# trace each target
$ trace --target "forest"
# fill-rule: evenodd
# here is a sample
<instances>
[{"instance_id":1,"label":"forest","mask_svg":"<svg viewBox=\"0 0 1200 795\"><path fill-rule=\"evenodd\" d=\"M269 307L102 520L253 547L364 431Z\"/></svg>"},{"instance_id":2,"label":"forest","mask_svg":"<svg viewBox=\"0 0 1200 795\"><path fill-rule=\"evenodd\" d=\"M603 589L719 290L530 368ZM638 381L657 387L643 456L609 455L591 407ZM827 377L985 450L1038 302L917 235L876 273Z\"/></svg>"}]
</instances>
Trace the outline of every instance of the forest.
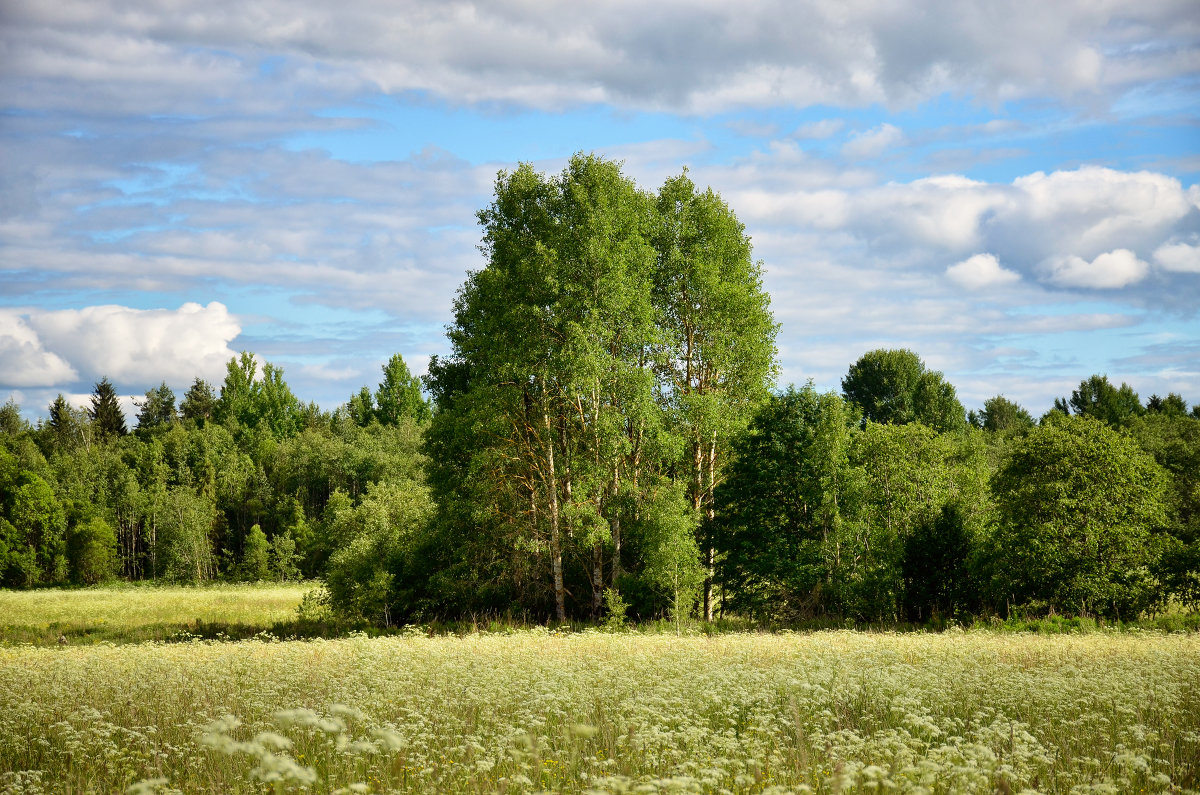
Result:
<instances>
[{"instance_id":1,"label":"forest","mask_svg":"<svg viewBox=\"0 0 1200 795\"><path fill-rule=\"evenodd\" d=\"M611 161L579 155L557 176L524 167L498 175L492 203L479 212L484 264L467 276L454 301L449 355L434 358L422 382L397 354L383 367L378 387L365 386L333 411L299 400L278 367L246 351L230 360L222 384L196 379L181 397L164 383L145 394L131 423L118 407L118 385L101 379L83 411L58 396L34 426L11 400L0 409L0 581L7 588L145 580L183 582L321 579L335 614L387 626L472 615L520 615L543 621L745 616L787 624L819 619L898 623L1023 613L1091 616L1122 620L1200 603L1200 409L1176 394L1144 400L1130 387L1093 374L1038 417L999 394L968 413L951 385L910 349L874 349L849 365L838 392L821 393L810 384L777 390L776 326L748 234L722 197L678 174L655 191L642 190Z\"/></svg>"}]
</instances>

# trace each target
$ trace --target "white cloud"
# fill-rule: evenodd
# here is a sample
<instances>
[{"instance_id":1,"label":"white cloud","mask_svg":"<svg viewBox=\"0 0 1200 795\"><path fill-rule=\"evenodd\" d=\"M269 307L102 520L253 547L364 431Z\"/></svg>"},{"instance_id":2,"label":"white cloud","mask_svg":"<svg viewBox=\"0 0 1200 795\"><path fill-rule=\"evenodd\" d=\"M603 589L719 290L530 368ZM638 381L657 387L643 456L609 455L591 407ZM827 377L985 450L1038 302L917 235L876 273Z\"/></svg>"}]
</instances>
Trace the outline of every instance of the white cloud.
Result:
<instances>
[{"instance_id":1,"label":"white cloud","mask_svg":"<svg viewBox=\"0 0 1200 795\"><path fill-rule=\"evenodd\" d=\"M1084 99L1114 95L1130 85L1193 73L1198 26L1188 0L1150 0L1134 5L1065 0L1048 5L1034 0L965 0L938 14L937 25L905 4L766 0L648 4L635 0L596 4L530 4L519 0L452 3L412 0L385 7L370 3L332 5L314 0L257 0L236 4L183 0L161 7L110 0L8 0L2 35L11 90L33 104L167 112L199 111L218 101L251 108L270 95L272 104L351 94L375 88L392 93L429 92L456 102L513 102L547 109L595 102L715 113L737 107L882 104L912 107L939 96L972 94L994 102L1037 96ZM264 52L282 58L270 72L257 70ZM58 93L45 90L53 82L70 84Z\"/></svg>"},{"instance_id":2,"label":"white cloud","mask_svg":"<svg viewBox=\"0 0 1200 795\"><path fill-rule=\"evenodd\" d=\"M794 131L793 137L800 139L825 139L831 137L840 131L844 125L844 121L840 119L826 119L812 122L802 125Z\"/></svg>"},{"instance_id":3,"label":"white cloud","mask_svg":"<svg viewBox=\"0 0 1200 795\"><path fill-rule=\"evenodd\" d=\"M850 140L842 146L841 152L848 157L858 159L868 159L876 157L904 140L903 132L893 125L886 123L870 130L852 134Z\"/></svg>"},{"instance_id":4,"label":"white cloud","mask_svg":"<svg viewBox=\"0 0 1200 795\"><path fill-rule=\"evenodd\" d=\"M1153 256L1157 264L1166 270L1174 272L1191 273L1200 273L1200 246L1195 246L1184 243L1163 244L1155 250Z\"/></svg>"},{"instance_id":5,"label":"white cloud","mask_svg":"<svg viewBox=\"0 0 1200 795\"><path fill-rule=\"evenodd\" d=\"M1019 273L1003 268L996 257L991 254L984 253L975 255L946 269L946 274L949 279L959 285L971 290L1012 284L1021 280Z\"/></svg>"},{"instance_id":6,"label":"white cloud","mask_svg":"<svg viewBox=\"0 0 1200 795\"><path fill-rule=\"evenodd\" d=\"M907 183L886 185L864 190L853 201L856 212L852 225L864 235L888 243L904 242L922 247L937 246L960 254L986 247L983 222L985 218L1005 211L1015 199L1007 187L950 175L926 178Z\"/></svg>"},{"instance_id":7,"label":"white cloud","mask_svg":"<svg viewBox=\"0 0 1200 795\"><path fill-rule=\"evenodd\" d=\"M46 350L41 340L17 310L0 310L0 382L5 387L27 387L50 386L75 380L77 374L68 362L53 352Z\"/></svg>"},{"instance_id":8,"label":"white cloud","mask_svg":"<svg viewBox=\"0 0 1200 795\"><path fill-rule=\"evenodd\" d=\"M1119 249L1099 255L1091 262L1077 256L1058 257L1047 261L1043 266L1046 281L1060 286L1105 289L1122 288L1141 281L1149 271L1149 266L1128 249Z\"/></svg>"},{"instance_id":9,"label":"white cloud","mask_svg":"<svg viewBox=\"0 0 1200 795\"><path fill-rule=\"evenodd\" d=\"M859 185L830 179L828 188L813 179L822 165L780 148L747 159L734 168L698 170L697 175L719 185L735 185L722 192L748 224L761 228L794 225L811 232L838 234L872 250L878 261L900 267L922 267L942 273L948 258L958 263L980 252L991 253L1013 274L1042 275L1039 264L1076 257L1090 264L1100 255L1123 248L1133 252L1145 262L1168 241L1192 233L1197 217L1180 182L1164 174L1144 171L1128 172L1096 167L1026 175L1002 184L952 175L933 176L902 183ZM1144 286L1158 301L1175 302L1189 294L1174 282L1157 280ZM1185 248L1162 248L1159 265L1166 271L1185 269L1191 255ZM1064 275L1056 283L1063 287L1076 282ZM1076 264L1058 268L1065 274L1075 273Z\"/></svg>"},{"instance_id":10,"label":"white cloud","mask_svg":"<svg viewBox=\"0 0 1200 795\"><path fill-rule=\"evenodd\" d=\"M176 310L142 310L112 305L88 307L76 310L40 311L25 313L24 326L36 335L33 342L61 365L52 374L56 380L50 380L38 369L36 360L17 361L21 368L3 367L0 382L1 386L50 385L76 379L93 380L105 376L118 385L151 384L164 380L170 384L185 385L198 376L219 380L226 363L235 353L227 346L241 331L240 323L222 304L214 301L205 306L188 302Z\"/></svg>"},{"instance_id":11,"label":"white cloud","mask_svg":"<svg viewBox=\"0 0 1200 795\"><path fill-rule=\"evenodd\" d=\"M1071 171L1057 171L1047 175L1040 172L1016 179L1013 184L1021 196L1021 203L1011 220L1017 223L1035 223L1041 234L1054 236L1072 253L1087 257L1118 247L1160 239L1163 232L1190 212L1187 196L1178 180L1163 174L1148 172L1124 172L1106 168L1089 166Z\"/></svg>"}]
</instances>

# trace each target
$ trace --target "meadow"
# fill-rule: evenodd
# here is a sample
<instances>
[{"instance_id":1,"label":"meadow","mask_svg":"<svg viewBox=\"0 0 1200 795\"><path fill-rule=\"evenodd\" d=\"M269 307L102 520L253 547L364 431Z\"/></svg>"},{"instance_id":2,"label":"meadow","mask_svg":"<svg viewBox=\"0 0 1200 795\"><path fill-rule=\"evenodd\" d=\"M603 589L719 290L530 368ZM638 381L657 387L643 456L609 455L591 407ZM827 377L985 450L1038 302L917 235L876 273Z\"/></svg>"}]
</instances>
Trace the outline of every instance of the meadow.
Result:
<instances>
[{"instance_id":1,"label":"meadow","mask_svg":"<svg viewBox=\"0 0 1200 795\"><path fill-rule=\"evenodd\" d=\"M897 634L835 631L809 633L688 635L531 630L434 636L415 628L399 636L280 642L266 636L234 642L0 646L0 792L409 792L1061 792L1190 792L1200 787L1200 639L1195 633L1004 634L984 631Z\"/></svg>"},{"instance_id":2,"label":"meadow","mask_svg":"<svg viewBox=\"0 0 1200 795\"><path fill-rule=\"evenodd\" d=\"M203 631L251 634L295 621L302 597L315 586L301 583L258 584L228 584L193 587L142 584L78 589L50 588L22 591L0 589L0 643L55 644L62 638L72 645L82 643L169 640Z\"/></svg>"}]
</instances>

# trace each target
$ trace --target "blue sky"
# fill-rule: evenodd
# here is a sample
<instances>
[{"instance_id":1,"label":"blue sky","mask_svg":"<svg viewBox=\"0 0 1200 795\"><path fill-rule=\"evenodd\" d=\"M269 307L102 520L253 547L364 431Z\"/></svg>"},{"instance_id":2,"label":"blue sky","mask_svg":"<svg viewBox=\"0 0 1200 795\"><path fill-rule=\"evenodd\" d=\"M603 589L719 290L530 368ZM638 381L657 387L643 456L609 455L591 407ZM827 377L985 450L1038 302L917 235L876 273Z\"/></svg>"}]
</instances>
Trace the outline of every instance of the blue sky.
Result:
<instances>
[{"instance_id":1,"label":"blue sky","mask_svg":"<svg viewBox=\"0 0 1200 795\"><path fill-rule=\"evenodd\" d=\"M721 192L752 235L778 322L782 384L809 380L834 390L852 361L872 347L909 347L946 375L969 408L1002 393L1039 414L1093 372L1130 383L1143 397L1173 391L1200 403L1200 19L1194 1L909 3L878 0L718 3L321 3L305 0L141 2L137 0L9 0L0 13L0 391L37 417L59 391L80 402L106 374L129 399L164 380L181 393L197 375L219 384L227 359L243 348L279 365L298 396L332 409L363 384L377 384L382 362L398 351L421 373L431 354L445 353L451 302L468 269L481 267L475 212L488 202L495 174L524 161L554 172L577 150L623 160L625 172L648 190L687 166L695 181Z\"/></svg>"}]
</instances>

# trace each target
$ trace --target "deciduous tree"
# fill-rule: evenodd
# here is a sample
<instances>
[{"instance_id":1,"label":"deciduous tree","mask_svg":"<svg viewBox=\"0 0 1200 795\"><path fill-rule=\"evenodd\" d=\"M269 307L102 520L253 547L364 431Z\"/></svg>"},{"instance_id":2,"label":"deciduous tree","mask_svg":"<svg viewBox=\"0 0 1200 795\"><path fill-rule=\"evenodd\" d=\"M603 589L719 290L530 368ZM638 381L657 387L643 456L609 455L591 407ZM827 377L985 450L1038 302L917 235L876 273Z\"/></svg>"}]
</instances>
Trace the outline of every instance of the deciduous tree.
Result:
<instances>
[{"instance_id":1,"label":"deciduous tree","mask_svg":"<svg viewBox=\"0 0 1200 795\"><path fill-rule=\"evenodd\" d=\"M163 382L157 387L147 391L143 400L135 402L139 409L137 416L137 431L148 431L158 427L178 421L175 404L175 393Z\"/></svg>"},{"instance_id":2,"label":"deciduous tree","mask_svg":"<svg viewBox=\"0 0 1200 795\"><path fill-rule=\"evenodd\" d=\"M1161 468L1128 436L1091 417L1069 417L1041 426L1016 442L1011 456L991 482L999 510L998 553L1004 559L1000 572L1008 599L1018 604L1036 599L1065 612L1087 612L1133 619L1161 595L1151 572L1158 546L1154 535L1167 525L1166 500L1167 479Z\"/></svg>"},{"instance_id":3,"label":"deciduous tree","mask_svg":"<svg viewBox=\"0 0 1200 795\"><path fill-rule=\"evenodd\" d=\"M965 413L957 398L953 386L946 382L940 372L926 370L924 362L912 351L905 349L877 349L864 354L849 370L842 383L844 397L859 407L865 421L897 425L918 422L940 431L959 430L965 425Z\"/></svg>"}]
</instances>

